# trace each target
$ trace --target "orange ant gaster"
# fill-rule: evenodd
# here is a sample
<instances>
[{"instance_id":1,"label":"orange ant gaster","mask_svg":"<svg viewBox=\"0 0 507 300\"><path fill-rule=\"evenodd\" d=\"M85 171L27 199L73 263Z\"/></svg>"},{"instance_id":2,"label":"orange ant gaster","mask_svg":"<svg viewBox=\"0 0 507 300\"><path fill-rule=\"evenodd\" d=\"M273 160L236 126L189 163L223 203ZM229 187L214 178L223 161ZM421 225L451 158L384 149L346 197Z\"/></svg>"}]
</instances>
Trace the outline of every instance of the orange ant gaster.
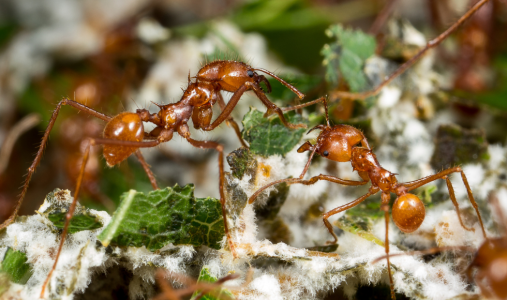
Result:
<instances>
[{"instance_id":1,"label":"orange ant gaster","mask_svg":"<svg viewBox=\"0 0 507 300\"><path fill-rule=\"evenodd\" d=\"M255 69L242 62L222 60L212 62L201 68L195 77L195 82L191 82L190 75L188 86L180 100L175 103L164 105L158 105L160 112L151 114L147 109L138 109L135 113L123 112L111 118L84 105L66 98L60 101L54 110L33 163L29 168L23 188L16 207L12 215L0 226L0 230L14 222L27 190L31 178L41 159L46 144L62 105L68 105L107 122L103 132L103 138L89 138L89 142L84 151L83 160L77 181L73 201L66 216L66 220L54 264L43 286L40 298L44 297L45 288L57 264L58 260L78 198L83 175L88 158L91 146L98 145L103 145L103 154L108 166L112 167L127 159L130 155L135 153L149 178L154 189L158 189L155 178L138 148L150 148L171 140L175 131L195 147L206 149L216 149L219 153L219 187L225 231L231 252L236 256L234 246L230 238L226 219L225 200L223 189L224 176L223 165L223 145L213 141L198 141L191 138L187 123L191 117L195 128L207 131L212 130L218 126L224 121L230 121L239 137L239 127L229 115L245 91L252 90L268 109L267 114L274 113L278 114L284 125L290 128L297 128L306 127L306 124L289 124L283 116L283 110L268 100L260 85L261 81L265 83L268 94L271 90L270 84L263 75L259 75L256 71L263 72L273 77L295 93L300 99L305 96L297 89L269 71L262 69ZM217 101L222 109L222 112L212 124L212 107ZM226 106L220 93L222 90L234 93ZM144 130L143 122L154 123L157 127L147 134ZM303 107L316 102L312 101L297 107Z\"/></svg>"},{"instance_id":2,"label":"orange ant gaster","mask_svg":"<svg viewBox=\"0 0 507 300\"><path fill-rule=\"evenodd\" d=\"M394 174L381 167L375 155L371 149L364 135L360 130L348 125L338 125L330 127L326 99L323 99L325 109L327 126L321 125L312 128L309 132L318 129L322 130L317 139L317 144L313 145L308 141L298 148L299 153L311 150L309 158L299 178L290 178L275 181L262 187L249 198L250 205L260 193L270 186L284 182L288 184L300 183L306 185L311 185L320 180L325 180L345 185L354 186L363 185L371 181L371 186L366 194L351 202L333 209L323 214L323 221L329 232L333 236L334 240L327 243L337 244L338 239L328 219L331 216L356 206L374 194L381 192L381 208L385 213L385 225L386 229L385 244L389 277L391 286L391 297L395 299L394 289L389 259L389 244L388 235L390 194L395 193L397 197L392 207L392 217L394 222L401 231L408 233L418 230L425 217L425 208L421 200L415 195L408 192L438 179L446 180L451 200L457 212L460 223L465 230L474 231L473 227L469 228L464 225L459 212L459 208L451 182L447 176L453 173L460 173L470 200L478 216L484 237L486 234L478 208L463 170L459 167L455 167L444 170L434 175L428 176L414 181L403 183L398 182ZM353 170L357 171L362 181L345 180L334 176L320 174L307 180L303 180L315 153L333 161L342 162L351 162Z\"/></svg>"},{"instance_id":3,"label":"orange ant gaster","mask_svg":"<svg viewBox=\"0 0 507 300\"><path fill-rule=\"evenodd\" d=\"M374 264L386 258L390 257L410 255L422 255L435 254L444 251L460 251L474 253L474 258L465 271L469 280L472 280L479 286L482 296L488 299L507 299L507 237L506 233L507 229L507 220L499 203L498 197L495 193L491 193L489 198L493 208L491 211L496 213L500 220L500 224L503 230L503 236L492 238L486 238L484 242L477 249L467 246L458 246L436 247L425 250L400 253L382 256L370 262Z\"/></svg>"}]
</instances>

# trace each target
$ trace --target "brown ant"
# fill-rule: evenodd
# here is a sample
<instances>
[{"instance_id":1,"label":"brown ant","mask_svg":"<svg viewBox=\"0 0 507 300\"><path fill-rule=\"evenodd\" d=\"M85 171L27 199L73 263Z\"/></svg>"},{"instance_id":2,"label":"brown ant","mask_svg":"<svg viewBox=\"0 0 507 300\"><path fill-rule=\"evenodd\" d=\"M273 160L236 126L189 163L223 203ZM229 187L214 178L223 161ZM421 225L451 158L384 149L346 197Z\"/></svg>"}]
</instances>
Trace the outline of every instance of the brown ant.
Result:
<instances>
[{"instance_id":1,"label":"brown ant","mask_svg":"<svg viewBox=\"0 0 507 300\"><path fill-rule=\"evenodd\" d=\"M366 194L351 202L333 209L323 214L323 221L329 232L335 240L326 242L336 244L338 239L328 219L331 216L356 206L374 194L381 192L381 208L385 213L385 225L386 229L385 244L389 277L391 286L391 297L395 299L392 276L390 271L388 230L389 222L389 204L391 197L390 193L395 193L397 197L392 208L393 221L402 232L409 233L418 229L425 218L425 210L423 202L415 195L408 192L438 179L445 179L450 196L457 213L461 226L468 231L474 231L473 227L469 228L464 225L459 212L459 208L451 182L447 176L453 173L460 173L470 200L478 216L482 231L486 238L486 234L479 211L466 177L461 167L455 167L444 170L434 175L428 176L414 181L403 183L398 182L394 174L381 167L375 155L371 149L364 135L360 130L348 125L337 125L330 127L326 99L324 99L327 126L317 125L308 132L318 129L322 130L317 139L317 144L313 145L308 141L298 148L297 152L311 151L309 158L299 178L290 178L275 181L262 187L249 198L250 205L260 193L270 186L284 182L288 184L300 183L306 185L311 185L320 180L325 180L345 185L354 186L363 185L371 181L372 185ZM333 161L342 162L351 162L353 170L357 171L362 181L345 180L334 176L320 174L307 180L303 180L315 153Z\"/></svg>"},{"instance_id":2,"label":"brown ant","mask_svg":"<svg viewBox=\"0 0 507 300\"><path fill-rule=\"evenodd\" d=\"M479 287L482 295L488 299L507 299L507 236L505 231L507 230L507 220L503 213L496 194L492 193L490 196L490 201L494 209L501 222L501 227L503 227L503 236L495 238L488 238L476 249L466 246L460 246L438 247L420 251L413 251L382 256L372 261L372 264L389 257L409 255L422 255L435 254L444 251L459 251L475 253L474 258L465 271L469 280L473 280ZM478 271L473 275L475 269Z\"/></svg>"},{"instance_id":3,"label":"brown ant","mask_svg":"<svg viewBox=\"0 0 507 300\"><path fill-rule=\"evenodd\" d=\"M84 151L83 159L75 190L74 200L69 209L54 264L43 286L41 293L41 299L44 295L45 287L58 261L79 194L85 168L90 152L90 147L96 145L103 145L103 154L108 166L112 167L120 163L135 153L149 178L153 188L158 189L155 178L138 148L150 148L171 140L175 131L189 142L194 147L205 149L216 149L219 153L219 188L225 232L231 253L236 256L235 249L230 237L227 225L223 187L224 180L223 161L223 145L213 141L198 141L191 138L187 123L191 117L195 128L208 131L214 129L224 121L230 121L239 137L239 127L229 115L245 91L252 90L268 109L267 114L274 112L278 114L284 125L290 128L297 128L306 127L306 124L291 124L286 121L283 115L283 110L268 100L259 83L264 82L267 87L267 93L272 90L265 76L255 73L259 71L271 75L303 99L304 95L291 85L269 71L261 69L255 69L242 62L221 60L209 63L199 70L195 82L191 82L189 75L189 84L179 102L165 105L158 105L160 112L151 114L147 109L137 109L135 113L123 112L111 118L82 104L66 98L60 101L54 110L33 163L29 168L22 191L19 197L18 203L12 215L0 226L0 230L12 223L15 219L27 191L30 180L41 159L47 141L62 106L69 105L85 113L106 121L103 133L103 138L89 138L89 142ZM222 108L222 112L212 124L212 105L217 101ZM225 105L220 92L222 90L234 93L229 102ZM157 125L149 134L144 131L143 122L148 122ZM317 101L313 101L297 106L302 108Z\"/></svg>"}]
</instances>

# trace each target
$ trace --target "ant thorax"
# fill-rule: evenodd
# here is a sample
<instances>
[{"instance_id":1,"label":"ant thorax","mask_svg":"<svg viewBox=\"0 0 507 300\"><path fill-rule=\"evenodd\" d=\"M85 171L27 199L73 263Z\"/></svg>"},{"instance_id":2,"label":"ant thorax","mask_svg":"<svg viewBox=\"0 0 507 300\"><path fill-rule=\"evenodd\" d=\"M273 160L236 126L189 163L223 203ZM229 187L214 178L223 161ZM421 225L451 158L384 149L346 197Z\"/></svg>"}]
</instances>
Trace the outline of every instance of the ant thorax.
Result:
<instances>
[{"instance_id":1,"label":"ant thorax","mask_svg":"<svg viewBox=\"0 0 507 300\"><path fill-rule=\"evenodd\" d=\"M394 174L385 169L381 167L377 159L375 154L371 150L361 147L352 147L352 157L351 162L353 169L359 172L367 172L370 178L373 185L379 187L383 191L394 191L397 184L397 180Z\"/></svg>"},{"instance_id":2,"label":"ant thorax","mask_svg":"<svg viewBox=\"0 0 507 300\"><path fill-rule=\"evenodd\" d=\"M190 118L192 114L193 106L189 106L181 102L176 102L178 103L174 103L162 106L160 110L157 115L161 123L157 125L166 129L176 129L181 125L187 123Z\"/></svg>"}]
</instances>

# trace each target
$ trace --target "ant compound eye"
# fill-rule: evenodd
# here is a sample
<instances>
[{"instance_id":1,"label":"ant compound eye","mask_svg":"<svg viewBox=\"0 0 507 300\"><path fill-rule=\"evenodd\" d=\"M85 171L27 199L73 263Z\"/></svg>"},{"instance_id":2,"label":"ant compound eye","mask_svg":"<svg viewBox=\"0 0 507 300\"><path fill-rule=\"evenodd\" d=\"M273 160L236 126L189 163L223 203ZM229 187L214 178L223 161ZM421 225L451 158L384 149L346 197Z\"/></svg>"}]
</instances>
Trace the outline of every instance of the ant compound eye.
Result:
<instances>
[{"instance_id":1,"label":"ant compound eye","mask_svg":"<svg viewBox=\"0 0 507 300\"><path fill-rule=\"evenodd\" d=\"M249 77L253 77L254 73L253 71L249 70L248 69L247 74Z\"/></svg>"},{"instance_id":2,"label":"ant compound eye","mask_svg":"<svg viewBox=\"0 0 507 300\"><path fill-rule=\"evenodd\" d=\"M329 154L329 152L328 151L324 151L323 154L326 158Z\"/></svg>"}]
</instances>

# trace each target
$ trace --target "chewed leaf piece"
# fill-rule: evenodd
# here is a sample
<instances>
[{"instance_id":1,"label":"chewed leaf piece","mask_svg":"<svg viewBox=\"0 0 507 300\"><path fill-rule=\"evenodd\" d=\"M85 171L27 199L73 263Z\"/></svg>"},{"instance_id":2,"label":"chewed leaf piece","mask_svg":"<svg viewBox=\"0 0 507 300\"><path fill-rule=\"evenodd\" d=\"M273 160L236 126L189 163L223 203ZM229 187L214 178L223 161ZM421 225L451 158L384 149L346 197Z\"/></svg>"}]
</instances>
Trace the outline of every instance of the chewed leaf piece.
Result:
<instances>
[{"instance_id":1,"label":"chewed leaf piece","mask_svg":"<svg viewBox=\"0 0 507 300\"><path fill-rule=\"evenodd\" d=\"M255 154L266 156L275 155L275 154L284 155L287 153L297 145L301 139L306 129L290 129L284 126L277 116L264 117L262 112L259 111L252 107L249 112L244 117L242 122L243 126L242 136L250 145L250 151ZM294 125L303 122L302 116L295 114L287 114L287 120Z\"/></svg>"},{"instance_id":2,"label":"chewed leaf piece","mask_svg":"<svg viewBox=\"0 0 507 300\"><path fill-rule=\"evenodd\" d=\"M205 245L219 250L224 231L220 200L212 198L193 198L194 186L190 184L183 187L176 185L172 188L153 191L146 194L132 190L122 195L120 205L108 226L99 234L98 238L106 246L110 245L139 247L143 246L152 251L159 249L170 243L177 244Z\"/></svg>"},{"instance_id":3,"label":"chewed leaf piece","mask_svg":"<svg viewBox=\"0 0 507 300\"><path fill-rule=\"evenodd\" d=\"M44 202L40 208L38 213L50 220L56 228L63 229L66 221L66 215L73 200L69 190L62 190L57 188L47 195ZM93 213L85 207L77 203L75 211L69 225L68 233L73 233L85 230L94 230L102 227L103 225L101 218Z\"/></svg>"},{"instance_id":4,"label":"chewed leaf piece","mask_svg":"<svg viewBox=\"0 0 507 300\"><path fill-rule=\"evenodd\" d=\"M218 288L214 290L205 294L201 299L207 300L230 299L234 299L233 295L228 289L224 288ZM211 275L208 266L203 266L200 272L197 283L205 282L208 283L215 283L219 279ZM191 298L192 299L196 298L200 293L200 291L195 291Z\"/></svg>"},{"instance_id":5,"label":"chewed leaf piece","mask_svg":"<svg viewBox=\"0 0 507 300\"><path fill-rule=\"evenodd\" d=\"M325 45L321 52L324 57L324 64L326 67L326 79L328 83L334 86L338 85L340 78L343 78L352 92L358 92L363 91L369 88L369 82L363 70L366 60L375 53L376 43L374 37L367 34L359 30L352 30L346 29L341 25L333 25L325 32L329 37L337 40L333 43Z\"/></svg>"},{"instance_id":6,"label":"chewed leaf piece","mask_svg":"<svg viewBox=\"0 0 507 300\"><path fill-rule=\"evenodd\" d=\"M10 248L6 252L4 257L0 265L0 271L6 273L12 282L20 284L25 284L32 275L32 270L31 266L27 262L27 258L26 254L20 251L16 251Z\"/></svg>"}]
</instances>

